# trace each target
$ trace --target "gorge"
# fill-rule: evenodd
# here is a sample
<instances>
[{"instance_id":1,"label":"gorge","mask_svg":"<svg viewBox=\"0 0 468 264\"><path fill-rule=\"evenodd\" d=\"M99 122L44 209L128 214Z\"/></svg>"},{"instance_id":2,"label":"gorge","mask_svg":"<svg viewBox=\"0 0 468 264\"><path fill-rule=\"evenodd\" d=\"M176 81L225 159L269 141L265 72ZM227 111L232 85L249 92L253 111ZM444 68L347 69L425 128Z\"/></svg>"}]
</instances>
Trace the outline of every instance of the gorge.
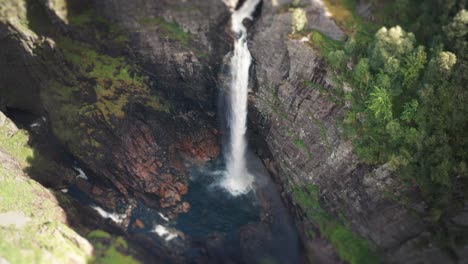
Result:
<instances>
[{"instance_id":1,"label":"gorge","mask_svg":"<svg viewBox=\"0 0 468 264\"><path fill-rule=\"evenodd\" d=\"M468 259L467 160L466 57L468 18L465 0L443 1L321 0L0 0L0 263L465 263Z\"/></svg>"}]
</instances>

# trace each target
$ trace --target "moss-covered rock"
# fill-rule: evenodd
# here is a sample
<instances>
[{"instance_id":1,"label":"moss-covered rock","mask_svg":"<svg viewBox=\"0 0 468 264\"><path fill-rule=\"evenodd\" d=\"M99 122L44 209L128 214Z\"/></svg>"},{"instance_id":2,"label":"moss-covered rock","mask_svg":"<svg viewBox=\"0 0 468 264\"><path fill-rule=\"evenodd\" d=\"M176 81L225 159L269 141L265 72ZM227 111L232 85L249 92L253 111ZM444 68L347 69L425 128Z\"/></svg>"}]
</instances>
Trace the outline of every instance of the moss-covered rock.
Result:
<instances>
[{"instance_id":1,"label":"moss-covered rock","mask_svg":"<svg viewBox=\"0 0 468 264\"><path fill-rule=\"evenodd\" d=\"M61 193L56 193L47 189L31 178L26 172L32 173L30 168L38 157L35 150L28 145L29 135L27 131L18 129L13 122L0 111L0 261L5 260L11 263L138 263L133 257L129 256L131 252L124 237L117 237L99 230L93 231L85 238L80 235L84 230L75 231L68 226L69 217L78 218L78 210L67 196ZM47 162L46 157L41 157L42 161ZM51 160L48 164L54 164Z\"/></svg>"},{"instance_id":2,"label":"moss-covered rock","mask_svg":"<svg viewBox=\"0 0 468 264\"><path fill-rule=\"evenodd\" d=\"M319 191L317 187L313 185L309 185L304 189L297 187L293 189L292 196L294 201L304 212L307 219L317 226L320 231L320 235L326 237L332 244L335 248L340 258L352 264L371 263L379 263L378 257L371 247L368 241L351 231L349 227L346 226L346 219L341 215L339 216L343 219L337 220L334 218L325 210L321 207L319 199ZM314 236L312 230L308 236Z\"/></svg>"},{"instance_id":3,"label":"moss-covered rock","mask_svg":"<svg viewBox=\"0 0 468 264\"><path fill-rule=\"evenodd\" d=\"M52 192L48 190L35 181L31 179L23 172L23 168L28 167L29 163L33 156L34 151L27 144L29 138L26 131L18 130L10 120L0 113L2 121L0 127L0 256L11 263L86 263L92 254L92 245L66 225L66 216Z\"/></svg>"},{"instance_id":4,"label":"moss-covered rock","mask_svg":"<svg viewBox=\"0 0 468 264\"><path fill-rule=\"evenodd\" d=\"M91 263L108 264L135 264L139 262L129 255L129 247L126 241L121 237L114 237L108 233L104 231L100 230L94 230L87 235L87 238L92 241L95 246L95 254L94 258L90 261Z\"/></svg>"},{"instance_id":5,"label":"moss-covered rock","mask_svg":"<svg viewBox=\"0 0 468 264\"><path fill-rule=\"evenodd\" d=\"M130 103L140 103L147 107L158 111L169 112L170 108L169 104L161 98L151 93L148 78L139 74L123 57L112 57L100 52L90 45L64 37L57 39L57 47L63 54L69 68L65 67L63 73L63 78L55 78L49 81L48 86L41 91L41 98L51 117L53 130L60 140L66 144L74 154L82 158L92 157L100 159L92 150L101 147L102 143L101 139L106 138L105 131L116 127L125 118L125 107Z\"/></svg>"}]
</instances>

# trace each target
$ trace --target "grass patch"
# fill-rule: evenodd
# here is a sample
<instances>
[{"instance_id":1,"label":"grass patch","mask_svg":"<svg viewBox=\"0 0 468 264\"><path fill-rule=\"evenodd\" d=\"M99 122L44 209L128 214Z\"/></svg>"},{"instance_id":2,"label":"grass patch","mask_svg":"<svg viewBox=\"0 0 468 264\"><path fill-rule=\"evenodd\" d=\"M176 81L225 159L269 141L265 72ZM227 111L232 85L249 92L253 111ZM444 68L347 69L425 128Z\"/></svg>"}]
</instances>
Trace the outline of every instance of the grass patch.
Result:
<instances>
[{"instance_id":1,"label":"grass patch","mask_svg":"<svg viewBox=\"0 0 468 264\"><path fill-rule=\"evenodd\" d=\"M88 233L87 237L93 244L95 248L94 256L90 263L103 264L135 264L140 263L129 255L129 250L127 242L121 237L114 237L108 233L104 231L100 230L95 230Z\"/></svg>"},{"instance_id":2,"label":"grass patch","mask_svg":"<svg viewBox=\"0 0 468 264\"><path fill-rule=\"evenodd\" d=\"M309 160L312 158L312 155L310 151L305 142L301 139L298 138L293 141L293 142L295 146L304 151L307 153L307 156Z\"/></svg>"},{"instance_id":3,"label":"grass patch","mask_svg":"<svg viewBox=\"0 0 468 264\"><path fill-rule=\"evenodd\" d=\"M325 210L321 208L319 198L319 191L317 187L310 184L303 189L298 187L294 188L292 193L294 201L302 208L311 222L317 225L322 235L326 237L330 241L337 251L338 254L341 259L353 264L379 263L377 255L370 248L369 244L365 239L360 237L349 230L346 226L329 215Z\"/></svg>"},{"instance_id":4,"label":"grass patch","mask_svg":"<svg viewBox=\"0 0 468 264\"><path fill-rule=\"evenodd\" d=\"M329 52L337 50L342 48L344 43L340 41L335 40L331 38L316 30L311 30L309 36L309 40L308 44L315 48L319 50L321 55L324 56L328 55Z\"/></svg>"},{"instance_id":5,"label":"grass patch","mask_svg":"<svg viewBox=\"0 0 468 264\"><path fill-rule=\"evenodd\" d=\"M32 159L34 155L34 151L28 144L29 134L24 130L20 130L13 135L8 135L9 133L7 126L0 126L0 147L14 157L20 164L25 169L29 164L28 160Z\"/></svg>"},{"instance_id":6,"label":"grass patch","mask_svg":"<svg viewBox=\"0 0 468 264\"><path fill-rule=\"evenodd\" d=\"M96 15L93 10L86 10L78 14L69 16L68 20L71 25L81 26L91 22L95 19L96 19Z\"/></svg>"},{"instance_id":7,"label":"grass patch","mask_svg":"<svg viewBox=\"0 0 468 264\"><path fill-rule=\"evenodd\" d=\"M176 23L168 22L164 18L160 17L145 17L139 20L141 25L148 26L156 26L169 38L177 41L181 43L183 47L188 47L191 39L191 34L186 32Z\"/></svg>"},{"instance_id":8,"label":"grass patch","mask_svg":"<svg viewBox=\"0 0 468 264\"><path fill-rule=\"evenodd\" d=\"M200 58L206 58L210 55L196 48L191 44L193 36L188 32L184 31L182 27L176 23L166 21L163 17L144 17L139 20L139 23L144 26L156 26L163 34L163 35L171 40L178 42L183 48L191 50Z\"/></svg>"},{"instance_id":9,"label":"grass patch","mask_svg":"<svg viewBox=\"0 0 468 264\"><path fill-rule=\"evenodd\" d=\"M297 139L295 140L294 141L294 145L301 149L306 150L307 150L307 147L305 143L302 139Z\"/></svg>"},{"instance_id":10,"label":"grass patch","mask_svg":"<svg viewBox=\"0 0 468 264\"><path fill-rule=\"evenodd\" d=\"M29 219L22 227L4 227L0 228L0 255L10 263L59 263L84 262L88 259L91 248L89 244L64 223L64 216L53 195L46 189L36 182L21 175L21 172L7 169L0 164L0 213L11 212L19 212ZM86 253L85 247L90 250Z\"/></svg>"},{"instance_id":11,"label":"grass patch","mask_svg":"<svg viewBox=\"0 0 468 264\"><path fill-rule=\"evenodd\" d=\"M93 49L81 43L72 40L68 38L61 38L58 42L60 47L64 53L66 60L73 64L80 74L86 78L95 81L94 89L97 99L96 105L109 123L111 117L123 118L124 114L123 107L132 99L141 101L144 104L149 107L166 112L170 111L168 104L150 92L147 78L138 74L126 61L123 57L113 57L100 53ZM70 95L71 89L65 89L65 96Z\"/></svg>"},{"instance_id":12,"label":"grass patch","mask_svg":"<svg viewBox=\"0 0 468 264\"><path fill-rule=\"evenodd\" d=\"M75 14L71 14L68 19L71 26L79 27L83 30L89 30L94 31L94 35L98 38L98 41L100 41L104 38L112 41L117 44L124 44L128 42L129 38L128 34L115 23L108 20L104 17L99 15L92 9L86 9L79 13Z\"/></svg>"}]
</instances>

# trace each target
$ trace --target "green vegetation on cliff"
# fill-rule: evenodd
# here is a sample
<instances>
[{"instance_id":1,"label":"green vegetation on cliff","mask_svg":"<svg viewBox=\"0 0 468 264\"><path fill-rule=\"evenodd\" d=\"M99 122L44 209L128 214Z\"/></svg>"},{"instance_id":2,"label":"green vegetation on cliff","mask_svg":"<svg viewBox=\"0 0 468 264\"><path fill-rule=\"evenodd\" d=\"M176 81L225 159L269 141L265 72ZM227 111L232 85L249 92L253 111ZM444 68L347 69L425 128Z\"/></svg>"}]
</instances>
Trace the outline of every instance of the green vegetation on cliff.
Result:
<instances>
[{"instance_id":1,"label":"green vegetation on cliff","mask_svg":"<svg viewBox=\"0 0 468 264\"><path fill-rule=\"evenodd\" d=\"M94 258L89 262L99 264L135 264L140 263L132 257L123 253L129 253L129 248L126 241L121 237L115 237L104 231L100 230L94 230L87 235L87 238L92 242L95 247L94 251Z\"/></svg>"},{"instance_id":2,"label":"green vegetation on cliff","mask_svg":"<svg viewBox=\"0 0 468 264\"><path fill-rule=\"evenodd\" d=\"M426 202L425 217L432 225L440 247L447 248L461 240L456 237L448 237L443 223L464 207L468 199L466 191L468 185L468 93L466 89L468 66L467 56L468 14L462 1L414 1L400 0L389 3L382 1L372 1L376 10L371 23L356 14L357 1L340 0L324 2L337 23L350 36L346 42L338 44L322 35L313 35L310 39L312 45L318 48L338 76L337 85L348 85L352 87L343 97L349 106L343 125L346 135L353 141L354 151L361 160L369 164L388 164L413 193L417 193ZM409 201L402 197L401 201Z\"/></svg>"},{"instance_id":3,"label":"green vegetation on cliff","mask_svg":"<svg viewBox=\"0 0 468 264\"><path fill-rule=\"evenodd\" d=\"M82 143L92 148L98 148L101 144L96 140L103 137L103 131L89 125L86 120L91 118L100 120L110 127L115 127L125 114L125 107L130 103L139 103L153 109L166 112L170 111L169 104L150 91L148 79L140 75L121 57L112 57L99 52L91 46L64 37L57 40L57 45L63 53L70 68L64 68L64 74L62 78L49 82L48 88L41 92L41 97L47 109L56 109L50 113L54 131L59 138L69 146L75 155L80 155Z\"/></svg>"},{"instance_id":4,"label":"green vegetation on cliff","mask_svg":"<svg viewBox=\"0 0 468 264\"><path fill-rule=\"evenodd\" d=\"M147 26L156 26L161 29L162 32L168 37L181 43L184 47L188 47L189 46L189 42L191 39L191 34L188 33L183 30L178 24L169 22L164 19L165 18L159 17L145 17L140 20L140 24Z\"/></svg>"},{"instance_id":5,"label":"green vegetation on cliff","mask_svg":"<svg viewBox=\"0 0 468 264\"><path fill-rule=\"evenodd\" d=\"M319 191L317 187L313 185L309 185L304 189L296 187L292 193L294 201L302 208L310 221L319 228L320 234L326 237L332 244L335 247L340 258L352 264L378 263L378 257L372 250L366 240L353 233L345 224L336 220L325 210L320 206L319 195Z\"/></svg>"},{"instance_id":6,"label":"green vegetation on cliff","mask_svg":"<svg viewBox=\"0 0 468 264\"><path fill-rule=\"evenodd\" d=\"M151 27L155 27L159 29L160 33L168 39L174 41L178 43L184 48L193 51L198 58L204 58L208 56L207 54L199 49L193 45L193 40L192 42L193 35L189 32L185 31L179 24L165 20L163 17L144 17L139 20L139 22L142 26Z\"/></svg>"},{"instance_id":7,"label":"green vegetation on cliff","mask_svg":"<svg viewBox=\"0 0 468 264\"><path fill-rule=\"evenodd\" d=\"M45 167L32 169L37 164L36 160L39 156L36 151L28 144L29 136L27 131L18 129L9 119L0 112L0 262L5 260L9 263L122 263L129 264L138 263L133 257L129 256L131 252L127 243L122 237L116 237L99 230L91 231L85 239L67 225L67 217L79 217L68 197L61 193L54 193L30 178L33 173L44 172ZM39 158L44 162L53 163L44 157Z\"/></svg>"},{"instance_id":8,"label":"green vegetation on cliff","mask_svg":"<svg viewBox=\"0 0 468 264\"><path fill-rule=\"evenodd\" d=\"M68 18L70 26L82 32L82 36L78 38L55 32L51 36L55 42L53 55L64 62L57 69L54 77L50 79L46 88L41 90L41 100L50 115L53 131L62 142L66 144L73 154L84 159L91 157L100 160L104 155L95 150L101 147L102 140L109 138L108 129L117 127L120 121L124 119L127 110L130 105L139 104L151 109L168 113L170 109L169 103L150 89L151 83L147 75L138 67L121 55L129 38L118 27L95 13L93 9L85 9L77 13L72 11ZM38 53L44 52L38 49ZM114 52L105 52L110 50Z\"/></svg>"},{"instance_id":9,"label":"green vegetation on cliff","mask_svg":"<svg viewBox=\"0 0 468 264\"><path fill-rule=\"evenodd\" d=\"M55 198L53 193L25 175L23 171L27 171L31 165L35 152L28 144L29 136L26 131L17 129L13 123L0 112L0 211L0 261L2 258L12 263L50 263L54 262L71 263L84 263L90 258L92 251L91 244L72 230L66 224L66 215Z\"/></svg>"}]
</instances>

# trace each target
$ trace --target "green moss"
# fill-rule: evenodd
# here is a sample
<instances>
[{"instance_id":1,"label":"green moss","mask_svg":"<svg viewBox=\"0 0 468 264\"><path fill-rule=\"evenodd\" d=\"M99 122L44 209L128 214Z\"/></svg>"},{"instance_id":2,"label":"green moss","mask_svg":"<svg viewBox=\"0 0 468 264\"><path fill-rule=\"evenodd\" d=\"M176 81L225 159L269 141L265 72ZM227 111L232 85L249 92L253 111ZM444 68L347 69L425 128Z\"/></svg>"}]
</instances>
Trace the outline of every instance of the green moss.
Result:
<instances>
[{"instance_id":1,"label":"green moss","mask_svg":"<svg viewBox=\"0 0 468 264\"><path fill-rule=\"evenodd\" d=\"M140 24L147 26L156 26L161 29L161 30L165 35L171 39L178 41L184 46L188 46L189 42L191 39L191 34L188 33L183 30L178 24L169 22L164 19L165 18L159 17L145 17L140 20Z\"/></svg>"},{"instance_id":2,"label":"green moss","mask_svg":"<svg viewBox=\"0 0 468 264\"><path fill-rule=\"evenodd\" d=\"M301 139L298 138L293 141L294 145L305 152L306 152L308 159L311 159L312 157L312 155L310 151L305 142Z\"/></svg>"},{"instance_id":3,"label":"green moss","mask_svg":"<svg viewBox=\"0 0 468 264\"><path fill-rule=\"evenodd\" d=\"M93 21L93 16L95 16L94 12L91 10L87 10L77 15L71 15L68 19L70 24L79 26L84 25Z\"/></svg>"},{"instance_id":4,"label":"green moss","mask_svg":"<svg viewBox=\"0 0 468 264\"><path fill-rule=\"evenodd\" d=\"M146 78L136 73L123 57L112 57L98 52L91 47L85 45L85 44L74 41L68 38L62 38L57 42L64 53L66 59L76 67L80 74L85 77L96 81L94 91L97 96L97 105L102 114L105 116L108 122L112 115L121 119L124 115L123 107L127 104L130 99L140 100L144 104L157 110L169 112L169 105L155 95L151 94Z\"/></svg>"},{"instance_id":5,"label":"green moss","mask_svg":"<svg viewBox=\"0 0 468 264\"><path fill-rule=\"evenodd\" d=\"M53 195L47 190L36 182L19 175L20 172L13 172L0 166L0 213L13 211L20 212L29 219L22 227L16 227L0 228L0 255L11 263L46 263L55 262L60 263L81 262L85 262L91 252L91 246L82 238L64 224L64 216Z\"/></svg>"},{"instance_id":6,"label":"green moss","mask_svg":"<svg viewBox=\"0 0 468 264\"><path fill-rule=\"evenodd\" d=\"M0 147L1 147L15 158L20 164L25 169L29 164L28 160L33 159L34 152L32 148L28 146L27 141L28 143L29 136L27 132L23 130L19 130L18 132L11 136L8 135L8 128L4 126L0 126Z\"/></svg>"},{"instance_id":7,"label":"green moss","mask_svg":"<svg viewBox=\"0 0 468 264\"><path fill-rule=\"evenodd\" d=\"M338 41L331 38L318 31L314 30L312 30L311 32L310 30L309 40L309 44L313 47L318 48L322 56L326 56L329 52L339 49L343 46L343 42Z\"/></svg>"},{"instance_id":8,"label":"green moss","mask_svg":"<svg viewBox=\"0 0 468 264\"><path fill-rule=\"evenodd\" d=\"M114 237L106 232L101 230L94 230L89 233L87 237L95 246L95 251L94 253L95 257L91 261L91 263L108 264L134 264L139 262L129 255L129 249L126 241L121 237Z\"/></svg>"},{"instance_id":9,"label":"green moss","mask_svg":"<svg viewBox=\"0 0 468 264\"><path fill-rule=\"evenodd\" d=\"M320 131L320 134L322 142L326 148L330 153L333 151L333 148L330 143L328 139L328 133L327 129L324 124L311 113L309 113L309 117L310 117L314 125L318 127Z\"/></svg>"},{"instance_id":10,"label":"green moss","mask_svg":"<svg viewBox=\"0 0 468 264\"><path fill-rule=\"evenodd\" d=\"M101 144L97 139L106 137L104 131L95 129L85 120L90 119L105 121L111 128L118 124L117 122L125 116L125 106L132 102L138 102L148 107L159 111L170 112L170 105L156 95L151 92L148 78L139 74L136 67L130 64L122 57L114 57L101 53L95 47L64 37L57 39L57 47L62 51L68 66L63 69L63 81L59 78L49 82L48 88L41 91L41 98L45 106L49 110L53 130L60 140L66 144L74 154L81 158L91 156L99 159L103 156L91 150L99 148Z\"/></svg>"},{"instance_id":11,"label":"green moss","mask_svg":"<svg viewBox=\"0 0 468 264\"><path fill-rule=\"evenodd\" d=\"M121 43L125 43L129 41L129 37L127 35L121 34L122 35L118 35L115 39L116 42Z\"/></svg>"},{"instance_id":12,"label":"green moss","mask_svg":"<svg viewBox=\"0 0 468 264\"><path fill-rule=\"evenodd\" d=\"M110 239L113 237L110 234L104 231L100 230L94 230L89 233L88 232L87 238L90 239Z\"/></svg>"},{"instance_id":13,"label":"green moss","mask_svg":"<svg viewBox=\"0 0 468 264\"><path fill-rule=\"evenodd\" d=\"M352 264L377 263L379 262L378 257L370 248L368 242L364 239L358 236L351 231L343 224L332 217L321 207L319 197L319 191L317 187L313 185L309 185L304 189L298 187L294 188L292 193L294 201L303 209L310 221L319 227L320 233L328 239L332 243L341 259L347 261Z\"/></svg>"},{"instance_id":14,"label":"green moss","mask_svg":"<svg viewBox=\"0 0 468 264\"><path fill-rule=\"evenodd\" d=\"M160 17L145 17L139 20L140 25L149 26L155 26L160 29L164 36L181 44L182 47L192 50L199 58L207 58L209 54L196 48L191 45L192 36L189 32L184 31L182 27L176 23L168 22L164 18Z\"/></svg>"},{"instance_id":15,"label":"green moss","mask_svg":"<svg viewBox=\"0 0 468 264\"><path fill-rule=\"evenodd\" d=\"M299 148L305 150L307 150L307 147L305 143L302 139L296 139L295 141L294 139L294 144Z\"/></svg>"}]
</instances>

